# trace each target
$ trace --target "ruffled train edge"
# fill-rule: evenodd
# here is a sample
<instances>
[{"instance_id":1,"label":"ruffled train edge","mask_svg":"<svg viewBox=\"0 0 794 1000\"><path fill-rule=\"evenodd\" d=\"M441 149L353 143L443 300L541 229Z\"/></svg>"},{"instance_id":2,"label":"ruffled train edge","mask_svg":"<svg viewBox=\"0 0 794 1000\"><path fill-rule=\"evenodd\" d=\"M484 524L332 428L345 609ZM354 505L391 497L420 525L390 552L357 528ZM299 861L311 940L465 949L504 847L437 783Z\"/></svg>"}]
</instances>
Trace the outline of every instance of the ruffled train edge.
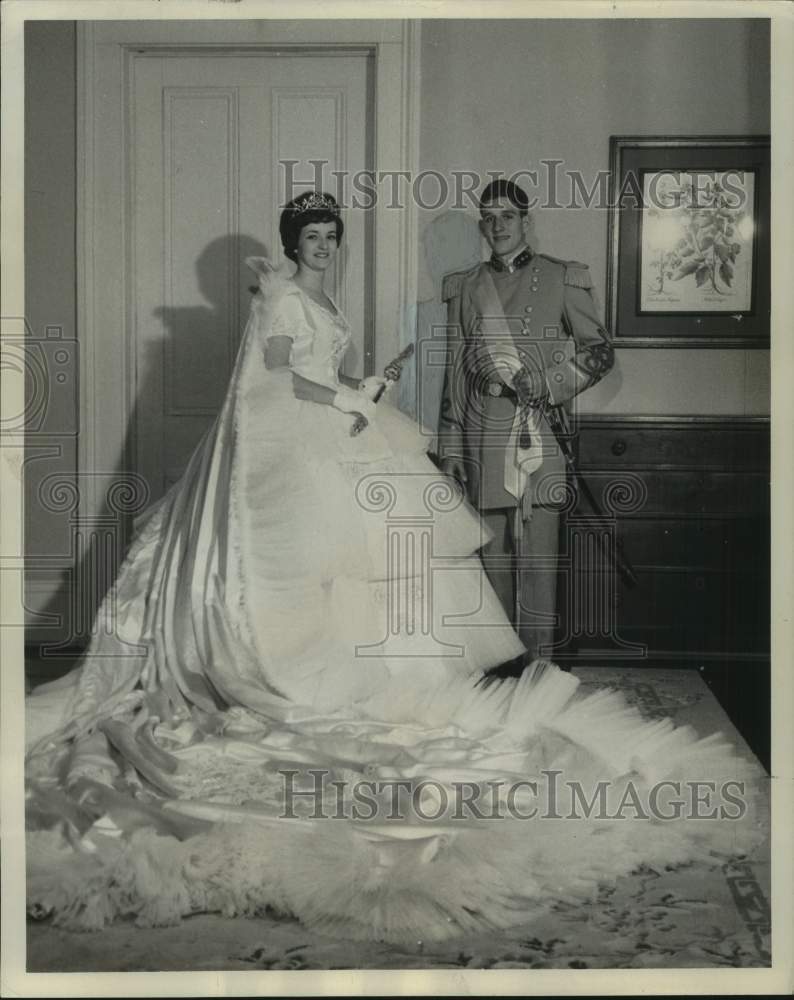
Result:
<instances>
[{"instance_id":1,"label":"ruffled train edge","mask_svg":"<svg viewBox=\"0 0 794 1000\"><path fill-rule=\"evenodd\" d=\"M456 680L413 700L414 720L429 728L451 722L477 737L485 751L528 751L526 777L537 777L542 768L555 769L591 790L595 781L608 780L611 809L624 798L631 783L642 797L657 782L744 782L746 811L736 819L657 818L545 817L429 822L420 830L390 830L348 820L285 820L266 815L245 819L243 812L210 803L195 813L220 820L199 834L180 841L136 820L130 836L105 836L96 826L81 837L68 828L31 831L28 836L28 903L31 913L52 915L56 924L74 929L96 929L119 917L133 917L140 926L172 925L191 913L209 911L248 916L270 909L298 918L309 929L339 937L385 941L440 940L464 933L511 926L527 920L555 900L586 900L601 886L642 866L676 865L696 860L715 865L754 848L763 839L758 770L720 737L701 739L688 727L677 728L668 720L646 721L613 690L574 698L575 680L555 668L536 663L521 679L485 687ZM455 770L442 762L421 766L414 775L448 783ZM399 690L399 716L408 710L411 693ZM180 800L169 804L190 814L193 804Z\"/></svg>"}]
</instances>

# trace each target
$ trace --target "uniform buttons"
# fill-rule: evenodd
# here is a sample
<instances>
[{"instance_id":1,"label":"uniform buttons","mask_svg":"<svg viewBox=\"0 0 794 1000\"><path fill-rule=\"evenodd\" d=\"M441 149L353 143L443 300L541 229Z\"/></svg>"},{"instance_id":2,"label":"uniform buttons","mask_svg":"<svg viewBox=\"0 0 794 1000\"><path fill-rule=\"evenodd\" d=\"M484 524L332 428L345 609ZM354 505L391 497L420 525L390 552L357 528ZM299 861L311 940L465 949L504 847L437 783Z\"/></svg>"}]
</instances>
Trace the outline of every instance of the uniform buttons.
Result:
<instances>
[{"instance_id":1,"label":"uniform buttons","mask_svg":"<svg viewBox=\"0 0 794 1000\"><path fill-rule=\"evenodd\" d=\"M555 381L559 383L563 382L563 377L561 373L556 373L555 376Z\"/></svg>"},{"instance_id":2,"label":"uniform buttons","mask_svg":"<svg viewBox=\"0 0 794 1000\"><path fill-rule=\"evenodd\" d=\"M533 308L530 304L524 307L525 314L526 313L531 313Z\"/></svg>"}]
</instances>

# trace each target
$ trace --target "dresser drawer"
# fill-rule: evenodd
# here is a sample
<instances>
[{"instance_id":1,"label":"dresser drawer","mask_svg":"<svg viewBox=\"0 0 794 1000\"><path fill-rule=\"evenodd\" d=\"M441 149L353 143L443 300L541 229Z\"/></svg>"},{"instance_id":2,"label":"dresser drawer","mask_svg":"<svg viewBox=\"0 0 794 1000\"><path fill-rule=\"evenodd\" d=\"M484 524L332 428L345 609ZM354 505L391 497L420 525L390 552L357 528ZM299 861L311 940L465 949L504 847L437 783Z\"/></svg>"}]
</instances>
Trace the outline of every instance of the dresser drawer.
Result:
<instances>
[{"instance_id":1,"label":"dresser drawer","mask_svg":"<svg viewBox=\"0 0 794 1000\"><path fill-rule=\"evenodd\" d=\"M622 638L645 643L653 649L723 652L728 656L767 651L770 643L768 583L715 573L637 569L638 587L628 588L618 580L614 596L616 629Z\"/></svg>"},{"instance_id":2,"label":"dresser drawer","mask_svg":"<svg viewBox=\"0 0 794 1000\"><path fill-rule=\"evenodd\" d=\"M738 517L731 519L692 518L682 519L672 516L664 518L625 518L617 524L617 538L634 566L677 567L691 571L697 568L714 570L719 572L761 575L767 574L769 549L761 519Z\"/></svg>"},{"instance_id":3,"label":"dresser drawer","mask_svg":"<svg viewBox=\"0 0 794 1000\"><path fill-rule=\"evenodd\" d=\"M722 654L727 658L754 656L768 652L770 644L769 590L767 581L716 573L635 568L638 585L630 589L618 577L607 581L602 573L562 574L560 581L560 606L567 633L575 643L589 636L588 648L595 648L592 638L597 635L601 644L608 648L614 645L613 638L646 646L650 654L659 653L695 656L699 653Z\"/></svg>"},{"instance_id":4,"label":"dresser drawer","mask_svg":"<svg viewBox=\"0 0 794 1000\"><path fill-rule=\"evenodd\" d=\"M619 518L653 514L670 515L754 515L767 516L770 499L770 483L765 473L749 473L645 469L619 470L581 470L582 474L604 514ZM574 513L589 515L591 509L581 490L577 490L577 500Z\"/></svg>"},{"instance_id":5,"label":"dresser drawer","mask_svg":"<svg viewBox=\"0 0 794 1000\"><path fill-rule=\"evenodd\" d=\"M595 633L606 650L614 648L613 629L620 640L646 645L650 657L692 660L701 655L730 658L768 655L770 637L769 612L770 501L768 421L700 419L608 418L581 422L577 442L580 469L604 514L602 518L594 516L580 489L565 525L561 549L561 612L575 648L596 649ZM638 577L636 588L627 587L620 577L604 573L604 557L591 535L610 531Z\"/></svg>"},{"instance_id":6,"label":"dresser drawer","mask_svg":"<svg viewBox=\"0 0 794 1000\"><path fill-rule=\"evenodd\" d=\"M727 421L691 424L660 424L638 421L587 422L584 418L574 439L580 468L629 468L658 466L739 471L763 471L769 468L769 429L767 423L751 424Z\"/></svg>"},{"instance_id":7,"label":"dresser drawer","mask_svg":"<svg viewBox=\"0 0 794 1000\"><path fill-rule=\"evenodd\" d=\"M708 518L660 516L630 517L617 520L614 526L614 534L624 553L635 567L667 567L691 570L698 568L721 572L768 576L769 562L768 521L759 517ZM573 537L592 531L605 522L591 518L578 519L574 514L564 523L560 551L562 558L570 558ZM603 556L599 554L599 566L603 561Z\"/></svg>"}]
</instances>

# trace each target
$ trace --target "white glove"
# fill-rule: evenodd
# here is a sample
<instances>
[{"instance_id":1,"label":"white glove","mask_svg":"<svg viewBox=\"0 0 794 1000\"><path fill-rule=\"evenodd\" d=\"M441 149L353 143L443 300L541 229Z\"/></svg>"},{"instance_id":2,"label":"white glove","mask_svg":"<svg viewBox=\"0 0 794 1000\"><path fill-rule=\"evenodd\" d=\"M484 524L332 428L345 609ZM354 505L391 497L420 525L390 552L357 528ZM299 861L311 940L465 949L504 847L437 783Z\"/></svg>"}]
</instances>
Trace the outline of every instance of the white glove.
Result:
<instances>
[{"instance_id":1,"label":"white glove","mask_svg":"<svg viewBox=\"0 0 794 1000\"><path fill-rule=\"evenodd\" d=\"M381 376L371 375L362 380L359 384L359 391L365 394L369 399L374 400L376 396L382 387L390 387L391 383Z\"/></svg>"},{"instance_id":2,"label":"white glove","mask_svg":"<svg viewBox=\"0 0 794 1000\"><path fill-rule=\"evenodd\" d=\"M377 408L375 402L362 392L343 386L335 394L332 405L339 410L346 413L360 413L371 423L374 419Z\"/></svg>"}]
</instances>

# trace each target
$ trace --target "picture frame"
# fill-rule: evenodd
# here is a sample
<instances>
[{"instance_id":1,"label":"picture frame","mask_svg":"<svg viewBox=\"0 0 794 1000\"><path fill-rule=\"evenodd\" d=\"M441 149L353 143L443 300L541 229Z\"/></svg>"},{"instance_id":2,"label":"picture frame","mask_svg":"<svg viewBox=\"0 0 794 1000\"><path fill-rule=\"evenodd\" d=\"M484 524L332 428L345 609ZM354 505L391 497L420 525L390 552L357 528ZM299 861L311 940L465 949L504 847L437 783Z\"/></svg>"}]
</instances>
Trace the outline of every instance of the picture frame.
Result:
<instances>
[{"instance_id":1,"label":"picture frame","mask_svg":"<svg viewBox=\"0 0 794 1000\"><path fill-rule=\"evenodd\" d=\"M770 333L770 138L762 136L611 136L607 315L616 347L709 347L768 348Z\"/></svg>"}]
</instances>

